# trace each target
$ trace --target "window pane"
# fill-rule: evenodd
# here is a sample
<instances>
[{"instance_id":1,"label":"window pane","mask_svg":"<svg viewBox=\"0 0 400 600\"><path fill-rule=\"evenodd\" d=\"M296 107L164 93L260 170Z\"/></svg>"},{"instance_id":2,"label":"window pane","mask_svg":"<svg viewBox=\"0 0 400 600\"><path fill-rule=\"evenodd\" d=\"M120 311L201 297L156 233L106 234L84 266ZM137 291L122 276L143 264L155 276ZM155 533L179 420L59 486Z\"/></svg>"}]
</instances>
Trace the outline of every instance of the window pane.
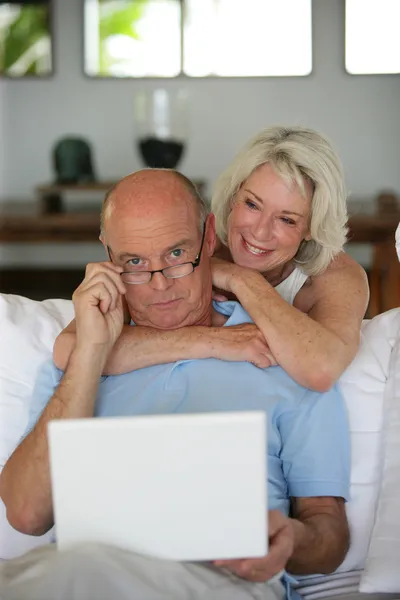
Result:
<instances>
[{"instance_id":1,"label":"window pane","mask_svg":"<svg viewBox=\"0 0 400 600\"><path fill-rule=\"evenodd\" d=\"M43 4L28 5L16 4L0 4L0 73L11 77L34 76L48 76L52 71L52 59L50 13L49 3L43 2Z\"/></svg>"},{"instance_id":2,"label":"window pane","mask_svg":"<svg viewBox=\"0 0 400 600\"><path fill-rule=\"evenodd\" d=\"M224 76L288 76L309 74L312 69L312 41L311 0L185 0L184 59L184 71L187 75L198 77L211 75Z\"/></svg>"},{"instance_id":3,"label":"window pane","mask_svg":"<svg viewBox=\"0 0 400 600\"><path fill-rule=\"evenodd\" d=\"M346 69L350 74L369 74L400 73L400 37L399 33L400 15L400 0L346 0L346 44L345 57Z\"/></svg>"},{"instance_id":4,"label":"window pane","mask_svg":"<svg viewBox=\"0 0 400 600\"><path fill-rule=\"evenodd\" d=\"M180 74L181 48L180 22L181 18L180 0L85 0L85 73L94 76L141 77L151 76L164 77L173 77Z\"/></svg>"}]
</instances>

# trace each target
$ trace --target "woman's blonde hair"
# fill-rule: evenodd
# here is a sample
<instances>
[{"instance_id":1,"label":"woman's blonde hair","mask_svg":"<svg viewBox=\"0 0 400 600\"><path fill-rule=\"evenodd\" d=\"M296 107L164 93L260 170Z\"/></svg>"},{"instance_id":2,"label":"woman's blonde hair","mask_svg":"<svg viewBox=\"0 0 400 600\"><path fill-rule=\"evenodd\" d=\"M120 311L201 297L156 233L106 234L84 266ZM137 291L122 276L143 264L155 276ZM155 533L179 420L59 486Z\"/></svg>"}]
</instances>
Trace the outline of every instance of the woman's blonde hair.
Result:
<instances>
[{"instance_id":1,"label":"woman's blonde hair","mask_svg":"<svg viewBox=\"0 0 400 600\"><path fill-rule=\"evenodd\" d=\"M228 221L235 195L243 183L255 169L265 163L269 163L282 178L289 183L295 182L305 197L305 180L310 181L313 189L310 226L309 231L312 239L308 241L303 240L294 259L303 272L311 276L322 273L333 259L343 248L347 233L347 196L342 165L329 140L315 131L301 127L291 127L275 126L263 130L248 142L218 179L215 186L211 207L216 219L216 230L221 241L227 246Z\"/></svg>"}]
</instances>

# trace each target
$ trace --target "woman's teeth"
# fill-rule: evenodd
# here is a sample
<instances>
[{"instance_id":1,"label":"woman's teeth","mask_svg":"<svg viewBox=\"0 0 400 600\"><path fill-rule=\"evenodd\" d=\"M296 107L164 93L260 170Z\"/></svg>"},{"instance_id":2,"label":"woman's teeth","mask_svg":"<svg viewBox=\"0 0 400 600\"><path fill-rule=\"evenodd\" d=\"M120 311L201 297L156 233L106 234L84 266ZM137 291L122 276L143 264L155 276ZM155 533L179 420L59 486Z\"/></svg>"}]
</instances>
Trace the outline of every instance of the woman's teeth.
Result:
<instances>
[{"instance_id":1,"label":"woman's teeth","mask_svg":"<svg viewBox=\"0 0 400 600\"><path fill-rule=\"evenodd\" d=\"M245 244L247 248L251 253L259 255L263 255L267 254L268 251L262 250L251 245L246 241L245 240Z\"/></svg>"}]
</instances>

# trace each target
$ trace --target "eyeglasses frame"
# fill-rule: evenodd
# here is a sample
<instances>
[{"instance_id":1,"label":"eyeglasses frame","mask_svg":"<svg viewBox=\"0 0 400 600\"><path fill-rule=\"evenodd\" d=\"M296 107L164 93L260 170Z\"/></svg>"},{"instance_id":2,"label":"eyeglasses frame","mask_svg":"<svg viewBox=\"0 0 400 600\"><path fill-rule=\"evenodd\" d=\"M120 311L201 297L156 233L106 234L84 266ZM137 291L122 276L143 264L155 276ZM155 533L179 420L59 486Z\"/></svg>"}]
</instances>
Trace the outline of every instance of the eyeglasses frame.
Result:
<instances>
[{"instance_id":1,"label":"eyeglasses frame","mask_svg":"<svg viewBox=\"0 0 400 600\"><path fill-rule=\"evenodd\" d=\"M165 278L170 279L176 279L184 277L191 274L200 264L201 260L201 256L204 243L206 228L206 223L204 223L202 236L200 248L198 253L194 261L188 261L177 265L173 265L166 267L162 269L149 271L124 271L120 273L121 276L125 274L140 273L146 273L150 274L150 279L145 282L124 282L128 285L141 285L146 283L150 283L155 273L162 273ZM176 269L187 264L192 264L193 270L185 275L181 275L176 277L169 277L165 275L164 271L171 269ZM111 254L111 249L107 244L106 247L109 260L114 264Z\"/></svg>"}]
</instances>

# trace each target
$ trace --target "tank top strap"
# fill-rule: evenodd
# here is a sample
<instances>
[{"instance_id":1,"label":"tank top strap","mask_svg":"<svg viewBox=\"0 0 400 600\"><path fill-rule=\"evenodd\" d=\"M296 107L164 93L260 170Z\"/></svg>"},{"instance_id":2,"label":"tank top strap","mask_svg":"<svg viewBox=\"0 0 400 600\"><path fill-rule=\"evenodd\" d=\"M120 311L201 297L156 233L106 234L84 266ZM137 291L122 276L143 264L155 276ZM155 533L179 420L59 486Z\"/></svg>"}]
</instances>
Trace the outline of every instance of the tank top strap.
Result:
<instances>
[{"instance_id":1,"label":"tank top strap","mask_svg":"<svg viewBox=\"0 0 400 600\"><path fill-rule=\"evenodd\" d=\"M281 296L285 300L292 305L297 294L307 280L309 275L307 275L297 267L296 267L288 277L274 288Z\"/></svg>"}]
</instances>

